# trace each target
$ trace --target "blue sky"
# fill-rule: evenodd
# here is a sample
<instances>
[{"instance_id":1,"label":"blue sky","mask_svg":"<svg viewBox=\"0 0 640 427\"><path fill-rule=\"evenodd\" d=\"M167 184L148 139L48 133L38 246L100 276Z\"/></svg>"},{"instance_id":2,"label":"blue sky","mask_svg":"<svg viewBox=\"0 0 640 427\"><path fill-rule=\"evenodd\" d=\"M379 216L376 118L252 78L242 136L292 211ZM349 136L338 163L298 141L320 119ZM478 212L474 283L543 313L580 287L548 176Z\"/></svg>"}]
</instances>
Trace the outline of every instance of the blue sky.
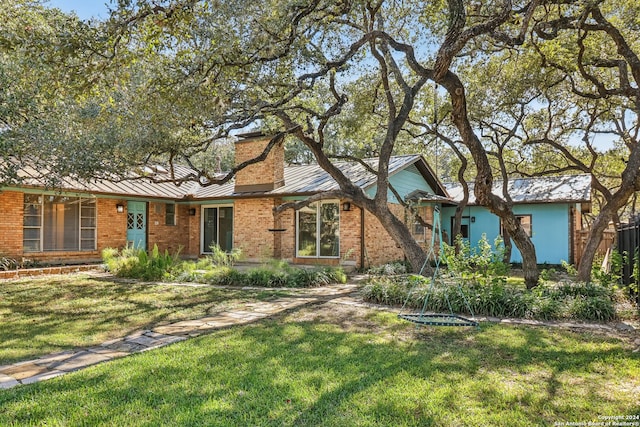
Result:
<instances>
[{"instance_id":1,"label":"blue sky","mask_svg":"<svg viewBox=\"0 0 640 427\"><path fill-rule=\"evenodd\" d=\"M110 4L109 0L48 0L47 6L56 7L66 12L74 11L81 19L89 19L93 17L104 19L108 18L108 13L106 4Z\"/></svg>"}]
</instances>

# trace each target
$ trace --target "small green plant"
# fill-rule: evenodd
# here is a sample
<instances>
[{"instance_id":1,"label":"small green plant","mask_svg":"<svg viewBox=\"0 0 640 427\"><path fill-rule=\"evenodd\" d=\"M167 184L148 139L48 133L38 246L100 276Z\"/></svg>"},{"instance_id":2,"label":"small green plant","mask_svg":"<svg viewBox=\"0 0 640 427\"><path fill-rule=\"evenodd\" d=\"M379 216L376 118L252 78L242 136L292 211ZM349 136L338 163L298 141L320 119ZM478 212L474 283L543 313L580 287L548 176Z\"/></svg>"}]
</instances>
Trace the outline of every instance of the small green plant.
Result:
<instances>
[{"instance_id":1,"label":"small green plant","mask_svg":"<svg viewBox=\"0 0 640 427\"><path fill-rule=\"evenodd\" d=\"M614 292L610 288L597 284L572 284L566 283L559 285L544 284L528 291L523 285L510 285L505 278L495 277L491 280L471 282L461 287L456 283L439 280L431 287L430 280L421 276L401 275L372 277L361 291L364 299L371 302L392 305L405 305L410 308L421 309L427 299L426 310L436 312L467 314L469 309L476 315L499 317L514 317L544 320L569 318L586 321L610 321L616 318L614 299Z\"/></svg>"},{"instance_id":2,"label":"small green plant","mask_svg":"<svg viewBox=\"0 0 640 427\"><path fill-rule=\"evenodd\" d=\"M7 257L0 257L0 270L5 270L3 271L11 270L15 270L19 268L20 268L20 263L15 259Z\"/></svg>"},{"instance_id":3,"label":"small green plant","mask_svg":"<svg viewBox=\"0 0 640 427\"><path fill-rule=\"evenodd\" d=\"M241 260L242 256L242 250L238 248L234 248L229 252L227 252L220 247L220 246L216 244L210 245L211 253L206 256L206 259L210 261L214 266L225 267L233 267L237 262Z\"/></svg>"},{"instance_id":4,"label":"small green plant","mask_svg":"<svg viewBox=\"0 0 640 427\"><path fill-rule=\"evenodd\" d=\"M548 281L555 280L557 272L554 268L549 268L547 269L542 269L540 272L540 279L544 281Z\"/></svg>"},{"instance_id":5,"label":"small green plant","mask_svg":"<svg viewBox=\"0 0 640 427\"><path fill-rule=\"evenodd\" d=\"M601 285L606 286L618 285L621 279L623 266L626 262L627 258L627 254L621 254L615 249L611 251L608 269L602 265L605 260L601 257L594 259L592 266L592 278Z\"/></svg>"},{"instance_id":6,"label":"small green plant","mask_svg":"<svg viewBox=\"0 0 640 427\"><path fill-rule=\"evenodd\" d=\"M566 261L565 260L561 260L561 265L564 270L565 270L567 274L574 277L577 276L578 272L574 265L570 264Z\"/></svg>"},{"instance_id":7,"label":"small green plant","mask_svg":"<svg viewBox=\"0 0 640 427\"><path fill-rule=\"evenodd\" d=\"M367 273L371 275L395 275L408 273L407 272L409 268L407 264L403 261L396 261L377 266L371 267L367 269Z\"/></svg>"},{"instance_id":8,"label":"small green plant","mask_svg":"<svg viewBox=\"0 0 640 427\"><path fill-rule=\"evenodd\" d=\"M149 255L145 250L127 246L120 251L112 248L107 248L102 251L102 257L107 270L120 277L136 278L146 280L157 280L169 277L171 268L179 263L179 249L173 256L166 250L161 254L156 244Z\"/></svg>"},{"instance_id":9,"label":"small green plant","mask_svg":"<svg viewBox=\"0 0 640 427\"><path fill-rule=\"evenodd\" d=\"M490 278L496 276L505 276L509 271L510 265L504 262L505 247L502 238L499 236L495 239L493 245L489 243L485 234L483 234L476 247L471 248L469 241L458 235L454 246L450 246L445 243L442 246L442 256L449 272L460 275L469 277L478 276L485 278ZM456 247L458 248L457 254Z\"/></svg>"}]
</instances>

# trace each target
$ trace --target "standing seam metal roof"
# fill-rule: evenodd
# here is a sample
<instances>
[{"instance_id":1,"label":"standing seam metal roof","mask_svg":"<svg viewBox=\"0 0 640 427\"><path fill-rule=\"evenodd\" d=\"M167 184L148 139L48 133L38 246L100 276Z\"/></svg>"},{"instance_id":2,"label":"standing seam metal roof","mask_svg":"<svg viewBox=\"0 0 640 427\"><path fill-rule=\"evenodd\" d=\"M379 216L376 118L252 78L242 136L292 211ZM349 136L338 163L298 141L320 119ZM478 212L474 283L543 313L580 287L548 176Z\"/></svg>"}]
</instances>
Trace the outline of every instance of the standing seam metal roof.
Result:
<instances>
[{"instance_id":1,"label":"standing seam metal roof","mask_svg":"<svg viewBox=\"0 0 640 427\"><path fill-rule=\"evenodd\" d=\"M591 201L591 176L586 174L573 175L527 178L515 178L508 181L508 192L514 203L534 203L587 202ZM463 197L462 186L458 183L446 183L445 187L452 198L457 201L461 201ZM493 182L492 193L502 197L502 190L503 180ZM469 205L475 205L474 182L469 182Z\"/></svg>"},{"instance_id":2,"label":"standing seam metal roof","mask_svg":"<svg viewBox=\"0 0 640 427\"><path fill-rule=\"evenodd\" d=\"M240 197L249 195L245 193L236 193L233 179L222 185L217 184L203 185L197 182L185 182L178 186L172 182L153 182L153 177L160 180L170 178L165 171L152 174L148 178L141 175L131 174L131 180L115 181L104 180L86 181L70 178L60 179L60 190L116 195L174 199L188 198L201 200ZM285 185L270 191L250 194L256 196L305 194L336 190L340 188L335 180L317 164L305 165L284 166L284 177ZM376 184L377 177L357 162L339 161L334 163L354 184L366 190ZM400 156L391 156L389 164L389 175L392 175L409 166L422 160L421 155L404 155ZM24 179L23 186L42 187L38 177L48 173L48 171L37 171L32 168L26 167L21 169L20 174ZM177 179L187 176L194 171L186 167L177 166L174 168ZM378 158L363 159L373 170L378 168Z\"/></svg>"}]
</instances>

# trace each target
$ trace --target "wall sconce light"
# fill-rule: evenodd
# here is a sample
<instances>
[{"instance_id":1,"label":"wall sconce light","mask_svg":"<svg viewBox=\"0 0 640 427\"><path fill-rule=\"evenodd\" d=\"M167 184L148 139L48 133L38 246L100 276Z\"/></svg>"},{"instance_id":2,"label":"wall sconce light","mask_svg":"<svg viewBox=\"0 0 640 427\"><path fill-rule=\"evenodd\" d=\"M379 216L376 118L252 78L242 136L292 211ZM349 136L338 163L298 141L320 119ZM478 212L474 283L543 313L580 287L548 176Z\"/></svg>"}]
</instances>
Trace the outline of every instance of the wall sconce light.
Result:
<instances>
[{"instance_id":1,"label":"wall sconce light","mask_svg":"<svg viewBox=\"0 0 640 427\"><path fill-rule=\"evenodd\" d=\"M342 205L342 210L345 211L350 211L351 209L351 203L349 202L344 202Z\"/></svg>"},{"instance_id":2,"label":"wall sconce light","mask_svg":"<svg viewBox=\"0 0 640 427\"><path fill-rule=\"evenodd\" d=\"M471 218L471 222L474 223L475 223L476 218L474 217L476 216L472 216Z\"/></svg>"},{"instance_id":3,"label":"wall sconce light","mask_svg":"<svg viewBox=\"0 0 640 427\"><path fill-rule=\"evenodd\" d=\"M119 203L117 204L116 205L116 209L117 213L123 213L124 211L124 205Z\"/></svg>"},{"instance_id":4,"label":"wall sconce light","mask_svg":"<svg viewBox=\"0 0 640 427\"><path fill-rule=\"evenodd\" d=\"M195 216L196 214L196 209L194 208L190 208L189 211L189 216Z\"/></svg>"}]
</instances>

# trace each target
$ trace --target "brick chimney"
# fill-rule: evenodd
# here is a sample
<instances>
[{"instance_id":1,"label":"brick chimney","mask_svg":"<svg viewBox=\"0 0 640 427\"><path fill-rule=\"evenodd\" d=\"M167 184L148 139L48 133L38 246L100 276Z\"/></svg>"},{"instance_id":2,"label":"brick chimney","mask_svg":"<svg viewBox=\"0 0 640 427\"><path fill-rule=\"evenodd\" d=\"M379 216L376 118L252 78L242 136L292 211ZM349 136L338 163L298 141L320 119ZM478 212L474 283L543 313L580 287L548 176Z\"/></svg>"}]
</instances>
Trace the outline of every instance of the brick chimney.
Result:
<instances>
[{"instance_id":1,"label":"brick chimney","mask_svg":"<svg viewBox=\"0 0 640 427\"><path fill-rule=\"evenodd\" d=\"M250 165L239 171L235 177L235 193L260 192L273 190L284 185L284 147L283 140L274 145L265 160ZM235 164L236 166L248 160L258 157L265 149L273 137L260 132L255 132L239 135L238 140L235 145Z\"/></svg>"}]
</instances>

